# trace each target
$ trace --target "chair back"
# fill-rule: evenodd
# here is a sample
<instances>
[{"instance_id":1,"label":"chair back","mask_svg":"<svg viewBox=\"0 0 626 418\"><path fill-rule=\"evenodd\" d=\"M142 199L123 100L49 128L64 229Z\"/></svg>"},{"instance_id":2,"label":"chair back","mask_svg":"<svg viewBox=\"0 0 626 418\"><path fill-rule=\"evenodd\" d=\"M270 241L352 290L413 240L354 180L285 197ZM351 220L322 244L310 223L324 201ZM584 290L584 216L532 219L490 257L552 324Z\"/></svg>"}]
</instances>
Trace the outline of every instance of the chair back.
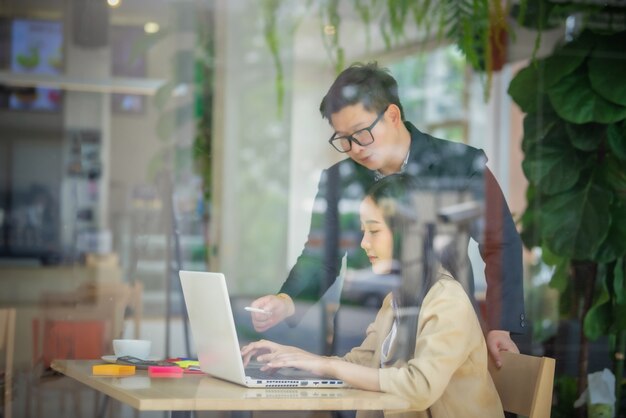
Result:
<instances>
[{"instance_id":1,"label":"chair back","mask_svg":"<svg viewBox=\"0 0 626 418\"><path fill-rule=\"evenodd\" d=\"M40 315L33 322L33 365L41 364L45 370L53 359L96 359L103 355L112 353L112 340L122 336L125 314L133 296L133 290L127 283L92 283L79 287L75 292L49 293L42 296Z\"/></svg>"},{"instance_id":2,"label":"chair back","mask_svg":"<svg viewBox=\"0 0 626 418\"><path fill-rule=\"evenodd\" d=\"M0 370L3 377L4 398L3 403L4 408L3 413L3 418L11 418L12 414L12 396L13 383L12 379L13 373L13 365L15 329L16 312L14 308L7 308L5 309L0 309L0 352L4 352L4 360L0 366Z\"/></svg>"},{"instance_id":3,"label":"chair back","mask_svg":"<svg viewBox=\"0 0 626 418\"><path fill-rule=\"evenodd\" d=\"M507 352L501 352L503 366L498 370L491 360L489 364L489 370L499 395L502 404L505 411L533 418L549 418L551 410L555 365L554 358L532 356Z\"/></svg>"}]
</instances>

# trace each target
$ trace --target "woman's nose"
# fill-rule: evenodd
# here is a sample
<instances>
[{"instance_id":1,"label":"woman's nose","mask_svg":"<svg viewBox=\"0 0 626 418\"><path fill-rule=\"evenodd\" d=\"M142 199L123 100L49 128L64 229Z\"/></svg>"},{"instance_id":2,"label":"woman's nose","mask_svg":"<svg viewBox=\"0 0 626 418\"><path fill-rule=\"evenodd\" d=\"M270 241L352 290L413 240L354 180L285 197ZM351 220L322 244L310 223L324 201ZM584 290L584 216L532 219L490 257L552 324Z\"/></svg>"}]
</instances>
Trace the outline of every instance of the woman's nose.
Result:
<instances>
[{"instance_id":1,"label":"woman's nose","mask_svg":"<svg viewBox=\"0 0 626 418\"><path fill-rule=\"evenodd\" d=\"M365 249L369 248L369 240L367 239L366 238L365 234L364 234L360 244L362 249L366 250Z\"/></svg>"}]
</instances>

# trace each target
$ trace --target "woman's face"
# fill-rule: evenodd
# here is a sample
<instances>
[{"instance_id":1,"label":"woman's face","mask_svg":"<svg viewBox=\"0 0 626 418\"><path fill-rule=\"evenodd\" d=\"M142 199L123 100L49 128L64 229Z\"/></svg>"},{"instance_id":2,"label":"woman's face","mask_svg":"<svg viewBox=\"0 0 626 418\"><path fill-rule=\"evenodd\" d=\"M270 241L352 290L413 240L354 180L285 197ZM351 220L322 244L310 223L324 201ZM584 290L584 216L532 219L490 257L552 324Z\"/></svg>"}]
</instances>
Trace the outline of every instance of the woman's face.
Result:
<instances>
[{"instance_id":1,"label":"woman's face","mask_svg":"<svg viewBox=\"0 0 626 418\"><path fill-rule=\"evenodd\" d=\"M382 210L376 204L370 197L366 197L360 205L360 220L363 237L361 242L361 246L365 251L372 265L373 271L377 274L385 274L391 272L393 256L393 236L392 232L385 222Z\"/></svg>"}]
</instances>

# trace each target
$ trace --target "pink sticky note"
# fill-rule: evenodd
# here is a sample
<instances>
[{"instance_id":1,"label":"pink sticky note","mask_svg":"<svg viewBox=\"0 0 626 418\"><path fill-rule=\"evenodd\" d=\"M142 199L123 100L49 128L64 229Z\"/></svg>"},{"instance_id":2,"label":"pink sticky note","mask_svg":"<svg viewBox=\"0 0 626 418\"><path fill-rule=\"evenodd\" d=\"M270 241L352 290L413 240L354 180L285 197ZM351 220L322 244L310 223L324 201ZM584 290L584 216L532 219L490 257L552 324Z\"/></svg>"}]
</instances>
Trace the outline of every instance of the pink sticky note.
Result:
<instances>
[{"instance_id":1,"label":"pink sticky note","mask_svg":"<svg viewBox=\"0 0 626 418\"><path fill-rule=\"evenodd\" d=\"M148 366L148 373L150 377L159 378L161 377L166 378L181 378L183 375L183 369L177 366Z\"/></svg>"}]
</instances>

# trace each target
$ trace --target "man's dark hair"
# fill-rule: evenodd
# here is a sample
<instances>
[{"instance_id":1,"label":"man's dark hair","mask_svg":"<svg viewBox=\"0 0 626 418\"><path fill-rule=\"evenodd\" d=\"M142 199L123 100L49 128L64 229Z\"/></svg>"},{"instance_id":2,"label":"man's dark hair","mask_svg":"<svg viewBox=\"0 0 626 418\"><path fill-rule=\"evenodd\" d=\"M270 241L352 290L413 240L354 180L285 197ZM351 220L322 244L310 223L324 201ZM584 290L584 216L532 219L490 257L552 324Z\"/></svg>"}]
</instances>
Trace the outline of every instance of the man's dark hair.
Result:
<instances>
[{"instance_id":1,"label":"man's dark hair","mask_svg":"<svg viewBox=\"0 0 626 418\"><path fill-rule=\"evenodd\" d=\"M398 94L398 86L396 80L391 76L386 68L380 68L376 62L371 62L366 64L358 63L353 64L339 74L320 104L320 110L322 117L330 121L330 116L348 106L361 103L367 111L378 113L382 112L391 104L397 105L401 112L401 116L404 121L404 112Z\"/></svg>"}]
</instances>

